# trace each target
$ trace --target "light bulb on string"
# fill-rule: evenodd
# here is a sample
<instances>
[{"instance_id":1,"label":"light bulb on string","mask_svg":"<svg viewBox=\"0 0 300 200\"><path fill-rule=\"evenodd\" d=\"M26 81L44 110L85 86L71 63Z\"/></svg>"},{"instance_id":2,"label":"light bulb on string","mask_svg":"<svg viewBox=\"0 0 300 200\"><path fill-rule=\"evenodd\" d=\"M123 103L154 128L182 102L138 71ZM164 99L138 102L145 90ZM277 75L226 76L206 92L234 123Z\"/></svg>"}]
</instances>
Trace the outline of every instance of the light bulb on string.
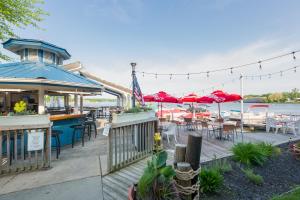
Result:
<instances>
[{"instance_id":1,"label":"light bulb on string","mask_svg":"<svg viewBox=\"0 0 300 200\"><path fill-rule=\"evenodd\" d=\"M155 77L157 80L157 74L156 72Z\"/></svg>"},{"instance_id":2,"label":"light bulb on string","mask_svg":"<svg viewBox=\"0 0 300 200\"><path fill-rule=\"evenodd\" d=\"M298 72L297 71L297 67L294 67L294 73Z\"/></svg>"},{"instance_id":3,"label":"light bulb on string","mask_svg":"<svg viewBox=\"0 0 300 200\"><path fill-rule=\"evenodd\" d=\"M231 66L230 71L230 73L233 74L233 68Z\"/></svg>"},{"instance_id":4,"label":"light bulb on string","mask_svg":"<svg viewBox=\"0 0 300 200\"><path fill-rule=\"evenodd\" d=\"M170 74L170 81L172 78L172 74Z\"/></svg>"},{"instance_id":5,"label":"light bulb on string","mask_svg":"<svg viewBox=\"0 0 300 200\"><path fill-rule=\"evenodd\" d=\"M280 72L280 76L282 77L283 76L283 72L281 70Z\"/></svg>"},{"instance_id":6,"label":"light bulb on string","mask_svg":"<svg viewBox=\"0 0 300 200\"><path fill-rule=\"evenodd\" d=\"M142 76L144 77L144 72L142 72Z\"/></svg>"},{"instance_id":7,"label":"light bulb on string","mask_svg":"<svg viewBox=\"0 0 300 200\"><path fill-rule=\"evenodd\" d=\"M187 79L190 79L190 74L188 73L187 75Z\"/></svg>"},{"instance_id":8,"label":"light bulb on string","mask_svg":"<svg viewBox=\"0 0 300 200\"><path fill-rule=\"evenodd\" d=\"M296 59L295 52L292 52L293 58L295 61Z\"/></svg>"},{"instance_id":9,"label":"light bulb on string","mask_svg":"<svg viewBox=\"0 0 300 200\"><path fill-rule=\"evenodd\" d=\"M259 63L259 69L262 70L262 68L261 61L257 62Z\"/></svg>"},{"instance_id":10,"label":"light bulb on string","mask_svg":"<svg viewBox=\"0 0 300 200\"><path fill-rule=\"evenodd\" d=\"M207 71L207 78L209 78L209 71Z\"/></svg>"}]
</instances>

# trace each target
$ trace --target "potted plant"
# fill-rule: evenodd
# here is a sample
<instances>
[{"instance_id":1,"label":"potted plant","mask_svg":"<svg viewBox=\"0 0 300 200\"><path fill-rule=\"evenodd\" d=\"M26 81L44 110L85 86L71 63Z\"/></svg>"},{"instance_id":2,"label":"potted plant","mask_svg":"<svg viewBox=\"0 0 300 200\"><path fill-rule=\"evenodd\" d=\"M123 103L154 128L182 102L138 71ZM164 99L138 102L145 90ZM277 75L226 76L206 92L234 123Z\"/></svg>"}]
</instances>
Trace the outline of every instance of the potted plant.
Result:
<instances>
[{"instance_id":1,"label":"potted plant","mask_svg":"<svg viewBox=\"0 0 300 200\"><path fill-rule=\"evenodd\" d=\"M299 142L292 144L289 146L290 150L295 158L298 159L300 159L300 142Z\"/></svg>"},{"instance_id":2,"label":"potted plant","mask_svg":"<svg viewBox=\"0 0 300 200\"><path fill-rule=\"evenodd\" d=\"M144 173L138 182L138 184L133 186L129 189L128 195L128 199L133 200L165 200L169 199L180 200L179 195L175 186L173 177L175 176L175 172L171 165L166 166L167 154L165 151L161 151L154 155L153 154L151 161L148 161L147 166L144 171Z\"/></svg>"},{"instance_id":3,"label":"potted plant","mask_svg":"<svg viewBox=\"0 0 300 200\"><path fill-rule=\"evenodd\" d=\"M155 117L155 113L151 108L145 107L140 107L138 106L124 111L124 112L117 114L118 113L113 113L112 116L112 123L121 123L134 121L150 119Z\"/></svg>"}]
</instances>

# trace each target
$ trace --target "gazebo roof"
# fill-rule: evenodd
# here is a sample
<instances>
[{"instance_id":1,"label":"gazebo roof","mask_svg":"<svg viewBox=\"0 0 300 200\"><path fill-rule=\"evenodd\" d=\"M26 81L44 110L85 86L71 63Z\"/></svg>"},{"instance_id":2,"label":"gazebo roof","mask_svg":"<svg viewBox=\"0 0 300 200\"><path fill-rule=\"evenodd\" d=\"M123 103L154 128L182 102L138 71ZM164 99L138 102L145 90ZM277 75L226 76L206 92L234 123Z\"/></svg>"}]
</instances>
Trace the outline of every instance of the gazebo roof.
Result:
<instances>
[{"instance_id":1,"label":"gazebo roof","mask_svg":"<svg viewBox=\"0 0 300 200\"><path fill-rule=\"evenodd\" d=\"M55 45L41 40L31 39L30 39L10 38L10 39L4 42L3 44L3 48L4 48L11 51L15 53L20 50L26 48L30 48L48 50L46 51L54 52L60 55L65 60L70 58L71 56L66 49L59 47Z\"/></svg>"},{"instance_id":2,"label":"gazebo roof","mask_svg":"<svg viewBox=\"0 0 300 200\"><path fill-rule=\"evenodd\" d=\"M75 89L85 89L95 91L101 91L103 86L91 80L84 77L68 71L59 66L52 64L43 63L37 62L15 62L17 63L0 64L0 86L9 84L10 85L42 85L47 86L66 87Z\"/></svg>"}]
</instances>

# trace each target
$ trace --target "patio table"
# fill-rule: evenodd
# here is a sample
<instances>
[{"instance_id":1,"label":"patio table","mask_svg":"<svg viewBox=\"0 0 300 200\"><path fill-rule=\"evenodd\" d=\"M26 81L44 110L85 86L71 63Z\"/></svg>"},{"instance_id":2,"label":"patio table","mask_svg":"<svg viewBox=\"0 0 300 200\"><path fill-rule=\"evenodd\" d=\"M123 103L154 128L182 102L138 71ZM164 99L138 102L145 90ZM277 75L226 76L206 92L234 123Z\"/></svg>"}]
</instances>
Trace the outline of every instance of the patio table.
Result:
<instances>
[{"instance_id":1,"label":"patio table","mask_svg":"<svg viewBox=\"0 0 300 200\"><path fill-rule=\"evenodd\" d=\"M207 123L213 127L213 129L218 130L219 134L220 135L216 138L222 140L223 136L223 126L226 125L232 125L236 126L236 121L227 121L223 122L209 122Z\"/></svg>"}]
</instances>

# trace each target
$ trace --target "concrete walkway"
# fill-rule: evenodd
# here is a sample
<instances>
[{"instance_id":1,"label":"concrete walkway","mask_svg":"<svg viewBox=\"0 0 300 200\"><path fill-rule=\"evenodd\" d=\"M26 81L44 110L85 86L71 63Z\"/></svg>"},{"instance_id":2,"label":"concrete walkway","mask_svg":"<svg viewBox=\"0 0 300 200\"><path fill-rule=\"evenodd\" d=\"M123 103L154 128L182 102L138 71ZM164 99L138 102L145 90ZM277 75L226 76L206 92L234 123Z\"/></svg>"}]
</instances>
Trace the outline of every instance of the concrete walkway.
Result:
<instances>
[{"instance_id":1,"label":"concrete walkway","mask_svg":"<svg viewBox=\"0 0 300 200\"><path fill-rule=\"evenodd\" d=\"M0 196L0 200L104 200L102 193L102 185L100 176L93 177L87 178L56 184L35 188L29 190L25 190L11 193Z\"/></svg>"}]
</instances>

